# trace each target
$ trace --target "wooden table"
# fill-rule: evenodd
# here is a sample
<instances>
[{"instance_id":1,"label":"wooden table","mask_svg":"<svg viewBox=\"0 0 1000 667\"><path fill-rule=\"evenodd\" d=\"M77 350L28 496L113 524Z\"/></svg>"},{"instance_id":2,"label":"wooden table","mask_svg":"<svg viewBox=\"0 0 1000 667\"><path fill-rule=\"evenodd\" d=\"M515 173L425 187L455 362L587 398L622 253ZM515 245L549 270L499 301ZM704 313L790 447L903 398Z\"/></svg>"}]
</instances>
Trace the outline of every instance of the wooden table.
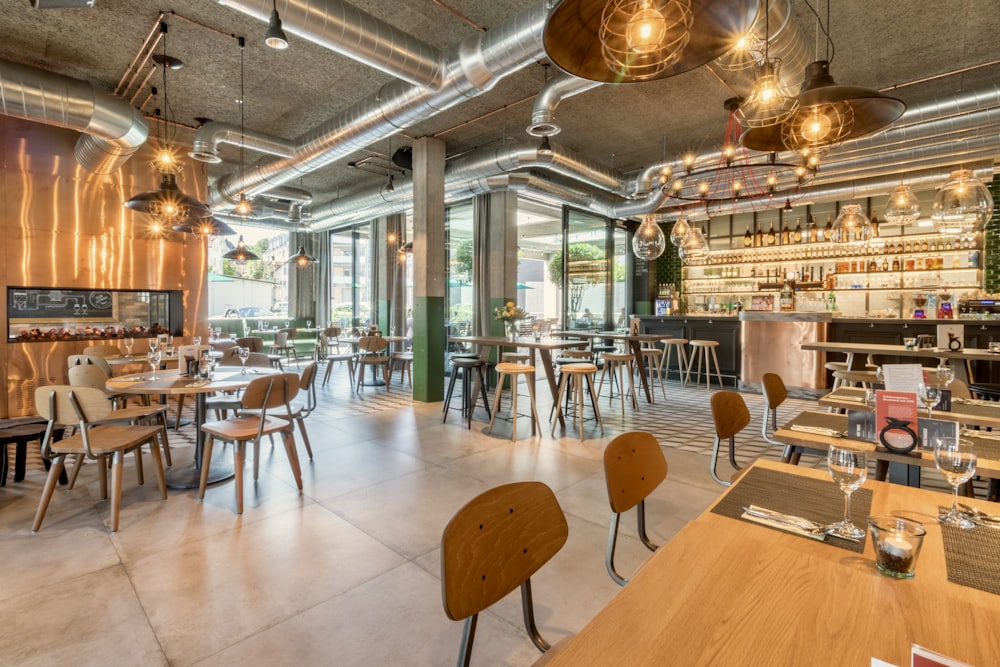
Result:
<instances>
[{"instance_id":1,"label":"wooden table","mask_svg":"<svg viewBox=\"0 0 1000 667\"><path fill-rule=\"evenodd\" d=\"M253 380L262 375L278 374L279 370L271 368L248 368L246 374L241 373L241 367L217 366L211 381L203 384L196 378L180 375L179 370L157 371L156 379L150 379L151 373L112 377L107 381L106 388L117 393L170 396L195 395L195 413L196 443L194 459L191 465L173 465L166 473L168 487L184 489L198 488L200 481L201 457L204 439L201 427L206 421L206 399L209 394L222 391L232 391L244 388ZM209 483L224 481L233 476L232 462L226 457L221 455L212 461Z\"/></svg>"},{"instance_id":2,"label":"wooden table","mask_svg":"<svg viewBox=\"0 0 1000 667\"><path fill-rule=\"evenodd\" d=\"M792 430L791 426L796 423L801 423L803 419L809 419L809 423L842 432L847 431L848 415L805 411L774 432L772 436L774 440L798 449L824 455L832 444L848 442L862 446L868 451L869 457L895 466L901 465L906 467L890 468L889 472L890 480L913 486L919 486L919 467L935 468L932 451L918 448L906 454L893 453L871 442ZM981 456L977 460L977 474L987 477L1000 477L1000 460ZM984 433L982 440L988 443L995 443L995 435ZM975 443L977 436L969 436ZM853 409L864 408L856 404Z\"/></svg>"},{"instance_id":3,"label":"wooden table","mask_svg":"<svg viewBox=\"0 0 1000 667\"><path fill-rule=\"evenodd\" d=\"M548 339L535 340L530 336L521 337L516 341L511 341L502 336L484 336L464 335L449 337L449 342L455 342L480 346L480 358L488 360L490 350L495 347L499 350L506 347L511 348L524 348L529 349L532 357L532 365L535 365L535 353L538 353L548 384L553 402L557 399L558 391L551 351L576 348L587 346L584 341L572 341ZM561 413L558 417L561 426L565 426ZM534 421L532 421L532 432L534 435ZM474 391L478 391L478 387L474 387Z\"/></svg>"},{"instance_id":4,"label":"wooden table","mask_svg":"<svg viewBox=\"0 0 1000 667\"><path fill-rule=\"evenodd\" d=\"M956 352L947 349L927 348L908 348L902 345L830 342L801 343L801 349L828 352L845 353L848 368L854 369L859 367L860 362L856 359L857 355L888 356L937 359L939 365L947 361L959 361L964 362L955 365L956 377L970 384L974 381L971 375L968 362L975 360L980 361L1000 361L1000 354L992 353L987 350L977 349L966 349Z\"/></svg>"},{"instance_id":5,"label":"wooden table","mask_svg":"<svg viewBox=\"0 0 1000 667\"><path fill-rule=\"evenodd\" d=\"M624 589L553 657L549 665L697 666L702 665L845 665L868 667L873 656L900 667L908 667L912 642L976 666L995 665L1000 652L1000 596L947 581L941 529L936 522L937 506L948 498L940 493L871 481L864 486L872 490L872 514L902 513L923 522L928 532L912 580L896 580L876 572L870 535L860 555L827 544L706 511L655 552ZM753 465L815 478L828 478L825 472L760 460ZM974 503L986 511L997 511L986 502Z\"/></svg>"},{"instance_id":6,"label":"wooden table","mask_svg":"<svg viewBox=\"0 0 1000 667\"><path fill-rule=\"evenodd\" d=\"M642 349L642 342L654 343L673 337L668 334L632 334L624 332L610 331L587 331L565 330L551 333L555 336L576 337L589 340L592 348L594 340L602 339L622 341L628 344L637 366L640 370L639 374L640 380L647 402L651 404L653 400L650 385L643 360Z\"/></svg>"},{"instance_id":7,"label":"wooden table","mask_svg":"<svg viewBox=\"0 0 1000 667\"><path fill-rule=\"evenodd\" d=\"M971 402L953 400L950 411L933 410L933 418L945 421L949 421L971 426L976 426L987 428L1000 429L1000 402L975 400ZM858 387L841 387L836 390L822 397L818 401L819 405L847 410L867 409L864 402L866 389Z\"/></svg>"}]
</instances>

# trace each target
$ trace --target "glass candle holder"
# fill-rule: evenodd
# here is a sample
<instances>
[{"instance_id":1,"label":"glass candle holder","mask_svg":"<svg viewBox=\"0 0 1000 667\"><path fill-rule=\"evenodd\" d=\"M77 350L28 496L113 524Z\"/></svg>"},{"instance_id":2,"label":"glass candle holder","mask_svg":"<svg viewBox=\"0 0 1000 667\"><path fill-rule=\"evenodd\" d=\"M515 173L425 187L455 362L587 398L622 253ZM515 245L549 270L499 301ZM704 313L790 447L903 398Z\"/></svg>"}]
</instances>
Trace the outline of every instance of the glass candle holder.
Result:
<instances>
[{"instance_id":1,"label":"glass candle holder","mask_svg":"<svg viewBox=\"0 0 1000 667\"><path fill-rule=\"evenodd\" d=\"M920 523L894 516L870 516L868 520L878 571L895 578L912 578L915 574L915 567L926 531Z\"/></svg>"}]
</instances>

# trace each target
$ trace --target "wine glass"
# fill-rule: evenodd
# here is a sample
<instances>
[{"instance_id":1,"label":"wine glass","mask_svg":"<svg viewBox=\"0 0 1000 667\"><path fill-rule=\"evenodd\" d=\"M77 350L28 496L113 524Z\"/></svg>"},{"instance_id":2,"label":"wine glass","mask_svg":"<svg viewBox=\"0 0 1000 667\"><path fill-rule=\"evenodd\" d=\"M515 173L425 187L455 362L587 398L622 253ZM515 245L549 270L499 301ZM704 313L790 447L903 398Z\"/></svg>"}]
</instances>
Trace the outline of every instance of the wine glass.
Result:
<instances>
[{"instance_id":1,"label":"wine glass","mask_svg":"<svg viewBox=\"0 0 1000 667\"><path fill-rule=\"evenodd\" d=\"M313 325L313 323L311 319L307 319L309 320L306 320L307 328L311 329Z\"/></svg>"},{"instance_id":2,"label":"wine glass","mask_svg":"<svg viewBox=\"0 0 1000 667\"><path fill-rule=\"evenodd\" d=\"M869 410L875 411L877 402L877 397L876 390L872 388L867 388L865 392L865 396L864 401Z\"/></svg>"},{"instance_id":3,"label":"wine glass","mask_svg":"<svg viewBox=\"0 0 1000 667\"><path fill-rule=\"evenodd\" d=\"M200 346L202 341L202 337L200 336L193 336L192 341L193 345L198 346Z\"/></svg>"},{"instance_id":4,"label":"wine glass","mask_svg":"<svg viewBox=\"0 0 1000 667\"><path fill-rule=\"evenodd\" d=\"M940 365L936 367L936 375L937 385L939 389L946 389L950 383L954 380L955 374L954 368L949 365Z\"/></svg>"},{"instance_id":5,"label":"wine glass","mask_svg":"<svg viewBox=\"0 0 1000 667\"><path fill-rule=\"evenodd\" d=\"M153 380L159 379L155 375L161 361L161 354L159 349L155 348L150 350L147 355L147 359L152 371L151 377L148 379Z\"/></svg>"},{"instance_id":6,"label":"wine glass","mask_svg":"<svg viewBox=\"0 0 1000 667\"><path fill-rule=\"evenodd\" d=\"M928 418L932 418L932 407L937 404L940 398L940 390L937 385L922 382L918 384L918 396L920 400L928 410Z\"/></svg>"},{"instance_id":7,"label":"wine glass","mask_svg":"<svg viewBox=\"0 0 1000 667\"><path fill-rule=\"evenodd\" d=\"M934 456L935 464L953 490L953 504L950 510L940 515L939 521L961 528L972 528L974 523L962 515L958 508L958 490L959 486L969 481L976 472L977 458L973 442L969 440L951 436L936 437L934 448Z\"/></svg>"},{"instance_id":8,"label":"wine glass","mask_svg":"<svg viewBox=\"0 0 1000 667\"><path fill-rule=\"evenodd\" d=\"M885 380L883 366L879 365L876 369L876 383L885 386Z\"/></svg>"},{"instance_id":9,"label":"wine glass","mask_svg":"<svg viewBox=\"0 0 1000 667\"><path fill-rule=\"evenodd\" d=\"M131 357L132 350L134 343L134 338L131 336L126 336L124 340L124 346L126 350L126 355Z\"/></svg>"},{"instance_id":10,"label":"wine glass","mask_svg":"<svg viewBox=\"0 0 1000 667\"><path fill-rule=\"evenodd\" d=\"M864 449L853 445L831 445L828 451L828 468L831 478L840 488L845 495L844 512L844 519L826 528L829 534L847 539L862 539L866 532L852 523L850 516L850 501L852 493L864 483L867 478L868 470L866 453Z\"/></svg>"},{"instance_id":11,"label":"wine glass","mask_svg":"<svg viewBox=\"0 0 1000 667\"><path fill-rule=\"evenodd\" d=\"M249 358L250 352L249 347L240 347L237 354L242 364L241 374L245 375L247 371L246 370L246 364Z\"/></svg>"},{"instance_id":12,"label":"wine glass","mask_svg":"<svg viewBox=\"0 0 1000 667\"><path fill-rule=\"evenodd\" d=\"M149 349L151 351L158 349L158 340L155 336L147 340Z\"/></svg>"}]
</instances>

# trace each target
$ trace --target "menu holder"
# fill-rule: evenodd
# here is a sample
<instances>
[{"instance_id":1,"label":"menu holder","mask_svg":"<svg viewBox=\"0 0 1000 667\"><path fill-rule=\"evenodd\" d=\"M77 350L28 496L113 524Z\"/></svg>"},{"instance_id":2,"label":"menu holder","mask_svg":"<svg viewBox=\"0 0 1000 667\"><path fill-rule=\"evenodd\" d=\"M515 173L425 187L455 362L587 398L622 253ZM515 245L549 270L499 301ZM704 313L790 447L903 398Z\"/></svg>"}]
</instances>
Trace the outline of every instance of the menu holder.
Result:
<instances>
[{"instance_id":1,"label":"menu holder","mask_svg":"<svg viewBox=\"0 0 1000 667\"><path fill-rule=\"evenodd\" d=\"M197 376L198 372L198 363L202 355L210 349L208 345L183 345L178 348L178 365L179 371L182 376Z\"/></svg>"},{"instance_id":2,"label":"menu holder","mask_svg":"<svg viewBox=\"0 0 1000 667\"><path fill-rule=\"evenodd\" d=\"M898 453L906 453L917 447L918 433L918 409L916 393L880 390L876 392L875 427L878 442L889 450Z\"/></svg>"}]
</instances>

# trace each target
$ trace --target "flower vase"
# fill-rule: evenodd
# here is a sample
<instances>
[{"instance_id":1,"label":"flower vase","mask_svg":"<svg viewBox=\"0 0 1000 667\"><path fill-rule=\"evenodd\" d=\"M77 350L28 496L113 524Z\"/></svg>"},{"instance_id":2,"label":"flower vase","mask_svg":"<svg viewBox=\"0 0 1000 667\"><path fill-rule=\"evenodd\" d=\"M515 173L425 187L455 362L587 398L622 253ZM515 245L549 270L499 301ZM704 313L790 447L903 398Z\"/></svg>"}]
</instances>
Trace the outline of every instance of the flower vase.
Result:
<instances>
[{"instance_id":1,"label":"flower vase","mask_svg":"<svg viewBox=\"0 0 1000 667\"><path fill-rule=\"evenodd\" d=\"M504 320L505 335L507 340L511 342L516 342L518 337L518 322L514 320Z\"/></svg>"}]
</instances>

